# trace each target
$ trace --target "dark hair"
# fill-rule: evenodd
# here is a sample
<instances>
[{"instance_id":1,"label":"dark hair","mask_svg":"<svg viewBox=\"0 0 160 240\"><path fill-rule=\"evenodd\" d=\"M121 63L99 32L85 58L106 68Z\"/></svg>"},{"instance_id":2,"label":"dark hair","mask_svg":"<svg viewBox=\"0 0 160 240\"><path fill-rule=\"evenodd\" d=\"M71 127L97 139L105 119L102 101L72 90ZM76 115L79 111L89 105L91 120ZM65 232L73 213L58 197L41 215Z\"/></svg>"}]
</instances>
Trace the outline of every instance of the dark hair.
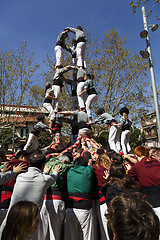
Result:
<instances>
[{"instance_id":1,"label":"dark hair","mask_svg":"<svg viewBox=\"0 0 160 240\"><path fill-rule=\"evenodd\" d=\"M6 161L6 155L4 151L2 150L0 150L0 162L4 161L5 159Z\"/></svg>"},{"instance_id":2,"label":"dark hair","mask_svg":"<svg viewBox=\"0 0 160 240\"><path fill-rule=\"evenodd\" d=\"M110 171L109 176L107 180L106 185L108 184L111 185L117 184L120 188L127 189L137 189L137 185L136 182L131 179L126 173L126 171L123 165L119 163L115 162L113 163L112 163L110 167Z\"/></svg>"},{"instance_id":3,"label":"dark hair","mask_svg":"<svg viewBox=\"0 0 160 240\"><path fill-rule=\"evenodd\" d=\"M114 163L115 162L122 164L123 162L123 157L119 154L115 152L115 153L112 154L111 157Z\"/></svg>"},{"instance_id":4,"label":"dark hair","mask_svg":"<svg viewBox=\"0 0 160 240\"><path fill-rule=\"evenodd\" d=\"M43 154L41 150L39 149L31 149L31 151L29 152L31 156L32 157L39 156Z\"/></svg>"},{"instance_id":5,"label":"dark hair","mask_svg":"<svg viewBox=\"0 0 160 240\"><path fill-rule=\"evenodd\" d=\"M92 75L88 73L87 75L86 73L87 77L87 78L91 79Z\"/></svg>"},{"instance_id":6,"label":"dark hair","mask_svg":"<svg viewBox=\"0 0 160 240\"><path fill-rule=\"evenodd\" d=\"M58 66L55 67L59 69L63 68L63 65L60 65Z\"/></svg>"},{"instance_id":7,"label":"dark hair","mask_svg":"<svg viewBox=\"0 0 160 240\"><path fill-rule=\"evenodd\" d=\"M57 150L52 148L49 148L42 153L46 155L52 153L57 153Z\"/></svg>"},{"instance_id":8,"label":"dark hair","mask_svg":"<svg viewBox=\"0 0 160 240\"><path fill-rule=\"evenodd\" d=\"M67 156L69 159L71 163L73 161L73 157L72 153L68 151L69 152L65 152L63 155L63 156Z\"/></svg>"},{"instance_id":9,"label":"dark hair","mask_svg":"<svg viewBox=\"0 0 160 240\"><path fill-rule=\"evenodd\" d=\"M86 167L88 165L84 159L82 158L84 157L79 157L75 159L74 164L75 165L85 166Z\"/></svg>"},{"instance_id":10,"label":"dark hair","mask_svg":"<svg viewBox=\"0 0 160 240\"><path fill-rule=\"evenodd\" d=\"M45 119L45 116L43 115L38 115L37 118L38 121L41 121Z\"/></svg>"},{"instance_id":11,"label":"dark hair","mask_svg":"<svg viewBox=\"0 0 160 240\"><path fill-rule=\"evenodd\" d=\"M105 150L103 148L99 148L98 150L97 148L97 154L101 154L105 153Z\"/></svg>"},{"instance_id":12,"label":"dark hair","mask_svg":"<svg viewBox=\"0 0 160 240\"><path fill-rule=\"evenodd\" d=\"M76 29L78 29L82 31L83 31L83 28L81 26L77 26Z\"/></svg>"},{"instance_id":13,"label":"dark hair","mask_svg":"<svg viewBox=\"0 0 160 240\"><path fill-rule=\"evenodd\" d=\"M39 219L38 221L39 211L38 207L35 203L28 201L20 201L16 203L15 203L10 210L8 215L6 224L2 233L2 240L11 240L15 239L18 240L22 240L29 239L32 234L36 231L36 226L38 226Z\"/></svg>"},{"instance_id":14,"label":"dark hair","mask_svg":"<svg viewBox=\"0 0 160 240\"><path fill-rule=\"evenodd\" d=\"M91 159L92 159L91 153L89 151L85 151L83 154L83 158L86 162L88 165L88 161Z\"/></svg>"},{"instance_id":15,"label":"dark hair","mask_svg":"<svg viewBox=\"0 0 160 240\"><path fill-rule=\"evenodd\" d=\"M109 227L110 227L115 235L116 239L117 240L153 240L158 240L159 238L160 230L160 226L159 219L152 208L150 204L142 198L140 194L137 193L127 194L122 193L111 201L109 208L107 210L108 213L106 215L108 222Z\"/></svg>"},{"instance_id":16,"label":"dark hair","mask_svg":"<svg viewBox=\"0 0 160 240\"><path fill-rule=\"evenodd\" d=\"M24 150L20 150L20 152L19 150L15 156L15 159L19 159L21 156L25 157L29 157L29 153L28 152Z\"/></svg>"},{"instance_id":17,"label":"dark hair","mask_svg":"<svg viewBox=\"0 0 160 240\"><path fill-rule=\"evenodd\" d=\"M94 78L94 74L92 74L91 77L92 81Z\"/></svg>"},{"instance_id":18,"label":"dark hair","mask_svg":"<svg viewBox=\"0 0 160 240\"><path fill-rule=\"evenodd\" d=\"M149 151L152 150L152 154L153 154L159 150L159 148L155 147L151 147L149 150Z\"/></svg>"},{"instance_id":19,"label":"dark hair","mask_svg":"<svg viewBox=\"0 0 160 240\"><path fill-rule=\"evenodd\" d=\"M96 115L100 115L104 113L105 111L105 109L103 108L99 108L96 113L98 114Z\"/></svg>"},{"instance_id":20,"label":"dark hair","mask_svg":"<svg viewBox=\"0 0 160 240\"><path fill-rule=\"evenodd\" d=\"M116 152L115 151L111 149L107 149L107 154L111 159L113 155L114 157L114 155Z\"/></svg>"},{"instance_id":21,"label":"dark hair","mask_svg":"<svg viewBox=\"0 0 160 240\"><path fill-rule=\"evenodd\" d=\"M120 109L120 113L122 116L124 112L125 113L128 115L129 113L129 109L126 107L124 107Z\"/></svg>"},{"instance_id":22,"label":"dark hair","mask_svg":"<svg viewBox=\"0 0 160 240\"><path fill-rule=\"evenodd\" d=\"M43 155L34 156L34 155L31 156L29 161L30 163L30 167L35 167L39 169L41 169L44 164L45 164L46 160L46 159L45 155L41 154Z\"/></svg>"},{"instance_id":23,"label":"dark hair","mask_svg":"<svg viewBox=\"0 0 160 240\"><path fill-rule=\"evenodd\" d=\"M0 150L0 157L5 158L6 155L4 151L2 150Z\"/></svg>"}]
</instances>

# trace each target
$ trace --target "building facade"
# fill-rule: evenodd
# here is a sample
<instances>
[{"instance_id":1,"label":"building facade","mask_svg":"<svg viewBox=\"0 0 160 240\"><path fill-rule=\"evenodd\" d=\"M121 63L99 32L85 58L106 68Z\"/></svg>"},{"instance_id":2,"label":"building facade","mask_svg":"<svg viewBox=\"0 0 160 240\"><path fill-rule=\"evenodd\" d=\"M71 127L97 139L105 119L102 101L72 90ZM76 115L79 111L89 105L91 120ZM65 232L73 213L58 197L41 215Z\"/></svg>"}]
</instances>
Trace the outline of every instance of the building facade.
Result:
<instances>
[{"instance_id":1,"label":"building facade","mask_svg":"<svg viewBox=\"0 0 160 240\"><path fill-rule=\"evenodd\" d=\"M158 141L157 128L157 124L156 115L155 111L151 113L146 115L145 118L143 118L141 119L142 129L144 131L146 139L147 139L147 142L145 143L145 147L149 148L152 147L160 147L160 143Z\"/></svg>"},{"instance_id":2,"label":"building facade","mask_svg":"<svg viewBox=\"0 0 160 240\"><path fill-rule=\"evenodd\" d=\"M41 107L25 106L6 105L0 107L0 129L8 128L13 129L13 137L15 134L15 139L17 136L20 140L19 144L18 145L25 142L26 140L26 136L32 131L33 127L37 122L37 121L36 117L39 115L43 115L47 116L49 115L45 108ZM1 142L0 144L1 146Z\"/></svg>"}]
</instances>

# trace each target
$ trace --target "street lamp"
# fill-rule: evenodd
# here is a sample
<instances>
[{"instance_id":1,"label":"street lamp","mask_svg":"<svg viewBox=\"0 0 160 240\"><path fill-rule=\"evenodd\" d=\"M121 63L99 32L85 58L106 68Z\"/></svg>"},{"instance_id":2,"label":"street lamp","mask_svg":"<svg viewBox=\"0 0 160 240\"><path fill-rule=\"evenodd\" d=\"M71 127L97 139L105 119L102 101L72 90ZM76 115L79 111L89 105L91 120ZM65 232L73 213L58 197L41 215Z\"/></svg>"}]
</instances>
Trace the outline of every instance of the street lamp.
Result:
<instances>
[{"instance_id":1,"label":"street lamp","mask_svg":"<svg viewBox=\"0 0 160 240\"><path fill-rule=\"evenodd\" d=\"M153 93L155 108L157 121L158 139L159 143L160 141L160 116L158 100L157 93L156 85L155 80L155 76L154 72L152 56L151 51L150 41L149 36L147 20L145 9L144 5L142 8L143 21L144 25L144 29L140 34L140 35L142 38L146 38L147 50L142 50L140 53L142 57L150 59L149 60L149 64L151 77ZM151 28L152 32L153 31L157 30L158 26L158 24L154 25L154 24L148 26ZM148 53L148 54L146 53L147 51Z\"/></svg>"},{"instance_id":2,"label":"street lamp","mask_svg":"<svg viewBox=\"0 0 160 240\"><path fill-rule=\"evenodd\" d=\"M146 51L146 49L140 51L140 56L141 54L142 58L147 59L149 58L149 53L150 52Z\"/></svg>"}]
</instances>

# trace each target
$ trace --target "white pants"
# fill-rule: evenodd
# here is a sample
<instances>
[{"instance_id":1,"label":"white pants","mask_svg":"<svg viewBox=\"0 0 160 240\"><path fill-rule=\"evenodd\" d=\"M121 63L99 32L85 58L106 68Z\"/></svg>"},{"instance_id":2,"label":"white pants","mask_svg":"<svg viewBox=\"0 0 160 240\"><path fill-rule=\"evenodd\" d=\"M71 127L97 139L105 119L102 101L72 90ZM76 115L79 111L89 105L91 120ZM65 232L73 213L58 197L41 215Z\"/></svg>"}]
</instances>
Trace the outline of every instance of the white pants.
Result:
<instances>
[{"instance_id":1,"label":"white pants","mask_svg":"<svg viewBox=\"0 0 160 240\"><path fill-rule=\"evenodd\" d=\"M50 119L52 122L55 118L55 113L51 104L49 103L43 103L43 107L50 113Z\"/></svg>"},{"instance_id":2,"label":"white pants","mask_svg":"<svg viewBox=\"0 0 160 240\"><path fill-rule=\"evenodd\" d=\"M77 58L72 58L72 65L75 66L77 65Z\"/></svg>"},{"instance_id":3,"label":"white pants","mask_svg":"<svg viewBox=\"0 0 160 240\"><path fill-rule=\"evenodd\" d=\"M78 108L78 101L77 96L73 96L71 97L72 105L72 111L75 110L79 109Z\"/></svg>"},{"instance_id":4,"label":"white pants","mask_svg":"<svg viewBox=\"0 0 160 240\"><path fill-rule=\"evenodd\" d=\"M120 141L120 128L121 127L117 126L112 125L110 128L108 141L110 146L110 150L111 149L115 151L118 152L121 150Z\"/></svg>"},{"instance_id":5,"label":"white pants","mask_svg":"<svg viewBox=\"0 0 160 240\"><path fill-rule=\"evenodd\" d=\"M84 66L82 67L86 68L86 63L85 59L86 51L86 44L83 42L79 42L76 47L76 51L77 63L78 68L80 66Z\"/></svg>"},{"instance_id":6,"label":"white pants","mask_svg":"<svg viewBox=\"0 0 160 240\"><path fill-rule=\"evenodd\" d=\"M98 96L95 94L90 94L92 95L88 95L87 99L85 105L86 103L86 109L88 117L89 117L93 116L91 114L91 106L96 100L97 102Z\"/></svg>"},{"instance_id":7,"label":"white pants","mask_svg":"<svg viewBox=\"0 0 160 240\"><path fill-rule=\"evenodd\" d=\"M56 85L54 85L53 84L52 89L53 90L55 97L58 99L54 100L53 108L54 112L58 112L58 106L61 93L61 89L60 86Z\"/></svg>"},{"instance_id":8,"label":"white pants","mask_svg":"<svg viewBox=\"0 0 160 240\"><path fill-rule=\"evenodd\" d=\"M57 45L54 49L56 57L56 66L60 66L62 61L62 52L63 50L61 46L59 45Z\"/></svg>"},{"instance_id":9,"label":"white pants","mask_svg":"<svg viewBox=\"0 0 160 240\"><path fill-rule=\"evenodd\" d=\"M30 133L26 144L23 149L23 150L27 150L33 141L34 145L34 149L38 149L38 144L39 146L38 141L37 135L36 137L33 133L32 133Z\"/></svg>"},{"instance_id":10,"label":"white pants","mask_svg":"<svg viewBox=\"0 0 160 240\"><path fill-rule=\"evenodd\" d=\"M87 93L85 93L80 96L78 96L78 94L82 92L84 89L84 82L79 82L77 85L77 90L78 103L80 108L84 108L85 107L84 103L85 103L87 97Z\"/></svg>"},{"instance_id":11,"label":"white pants","mask_svg":"<svg viewBox=\"0 0 160 240\"><path fill-rule=\"evenodd\" d=\"M93 222L92 209L88 210L82 209L68 208L66 212L65 231L65 235L64 239L67 240L92 240L93 238Z\"/></svg>"},{"instance_id":12,"label":"white pants","mask_svg":"<svg viewBox=\"0 0 160 240\"><path fill-rule=\"evenodd\" d=\"M43 205L41 211L41 215L43 226L43 232L46 234L45 239L48 240L61 240L62 228L65 216L65 206L64 201L60 200L44 200Z\"/></svg>"},{"instance_id":13,"label":"white pants","mask_svg":"<svg viewBox=\"0 0 160 240\"><path fill-rule=\"evenodd\" d=\"M105 203L101 205L100 206L98 199L96 203L97 210L97 214L99 225L101 237L100 239L103 240L110 240L108 233L107 224L107 217L106 219L105 215L107 208L107 204Z\"/></svg>"},{"instance_id":14,"label":"white pants","mask_svg":"<svg viewBox=\"0 0 160 240\"><path fill-rule=\"evenodd\" d=\"M130 134L131 134L130 130L124 130L126 131L122 131L121 138L121 144L123 153L126 154L131 150L131 148L129 144Z\"/></svg>"}]
</instances>

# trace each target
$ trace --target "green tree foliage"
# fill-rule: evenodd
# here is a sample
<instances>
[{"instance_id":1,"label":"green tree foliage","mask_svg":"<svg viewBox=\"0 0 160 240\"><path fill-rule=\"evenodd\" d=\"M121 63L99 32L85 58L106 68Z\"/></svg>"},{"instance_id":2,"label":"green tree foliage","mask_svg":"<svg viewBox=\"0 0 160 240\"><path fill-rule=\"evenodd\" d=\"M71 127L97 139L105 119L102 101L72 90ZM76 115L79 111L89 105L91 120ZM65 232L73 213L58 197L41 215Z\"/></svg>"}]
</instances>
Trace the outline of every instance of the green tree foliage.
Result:
<instances>
[{"instance_id":1,"label":"green tree foliage","mask_svg":"<svg viewBox=\"0 0 160 240\"><path fill-rule=\"evenodd\" d=\"M113 30L106 33L105 32L104 39L95 47L96 48L92 51L96 53L94 58L90 64L90 70L94 73L95 77L95 83L97 87L99 95L99 100L97 105L105 107L106 111L111 113L114 117L119 113L120 106L128 106L132 115L134 111L136 118L138 113L143 111L143 106L147 107L150 103L147 92L148 87L147 74L148 65L145 61L141 59L136 52L132 57L130 51L125 48L126 39L122 39L118 34L117 30Z\"/></svg>"},{"instance_id":2,"label":"green tree foliage","mask_svg":"<svg viewBox=\"0 0 160 240\"><path fill-rule=\"evenodd\" d=\"M146 140L144 132L141 132L141 129L140 129L136 127L132 127L131 129L130 144L131 148L133 149L138 146L141 146L145 144ZM96 141L97 141L103 145L104 146L109 147L108 141L108 137L109 131L106 129L102 129L97 136L95 136Z\"/></svg>"},{"instance_id":3,"label":"green tree foliage","mask_svg":"<svg viewBox=\"0 0 160 240\"><path fill-rule=\"evenodd\" d=\"M43 148L49 145L50 143L51 145L52 140L50 134L47 132L40 132L40 134L38 136L39 148Z\"/></svg>"},{"instance_id":4,"label":"green tree foliage","mask_svg":"<svg viewBox=\"0 0 160 240\"><path fill-rule=\"evenodd\" d=\"M15 51L14 51L7 46L6 45L7 50L5 51L0 50L0 70L1 78L0 76L1 86L1 104L9 104L16 105L21 106L19 105L25 104L28 99L28 94L29 96L30 89L33 83L33 77L35 73L39 66L39 65L35 64L34 61L34 53L30 53L27 48L27 43L25 42Z\"/></svg>"},{"instance_id":5,"label":"green tree foliage","mask_svg":"<svg viewBox=\"0 0 160 240\"><path fill-rule=\"evenodd\" d=\"M137 147L137 146L141 146L144 145L144 144L146 141L145 135L143 131L141 134L141 129L137 128L138 127L134 127L131 129L130 144L131 148L133 149Z\"/></svg>"},{"instance_id":6,"label":"green tree foliage","mask_svg":"<svg viewBox=\"0 0 160 240\"><path fill-rule=\"evenodd\" d=\"M35 64L34 61L34 53L30 53L27 48L27 44L25 41L15 52L6 45L6 50L4 51L0 50L0 111L1 117L3 116L6 111L6 105L15 105L20 108L20 106L28 103L30 99L29 95L31 90L32 90L33 80L34 75L39 66L39 65ZM12 122L17 123L18 119L17 115L12 114ZM7 119L5 115L5 123L8 122L9 124L9 116L10 118L9 114Z\"/></svg>"},{"instance_id":7,"label":"green tree foliage","mask_svg":"<svg viewBox=\"0 0 160 240\"><path fill-rule=\"evenodd\" d=\"M104 147L109 148L108 138L109 134L109 131L101 131L101 132L98 137L95 137L95 140L103 146L106 146Z\"/></svg>"},{"instance_id":8,"label":"green tree foliage","mask_svg":"<svg viewBox=\"0 0 160 240\"><path fill-rule=\"evenodd\" d=\"M4 129L0 129L0 144L2 149L3 147L6 151L8 148L9 144L13 143L12 142L12 138L13 134L12 129L6 128Z\"/></svg>"}]
</instances>

